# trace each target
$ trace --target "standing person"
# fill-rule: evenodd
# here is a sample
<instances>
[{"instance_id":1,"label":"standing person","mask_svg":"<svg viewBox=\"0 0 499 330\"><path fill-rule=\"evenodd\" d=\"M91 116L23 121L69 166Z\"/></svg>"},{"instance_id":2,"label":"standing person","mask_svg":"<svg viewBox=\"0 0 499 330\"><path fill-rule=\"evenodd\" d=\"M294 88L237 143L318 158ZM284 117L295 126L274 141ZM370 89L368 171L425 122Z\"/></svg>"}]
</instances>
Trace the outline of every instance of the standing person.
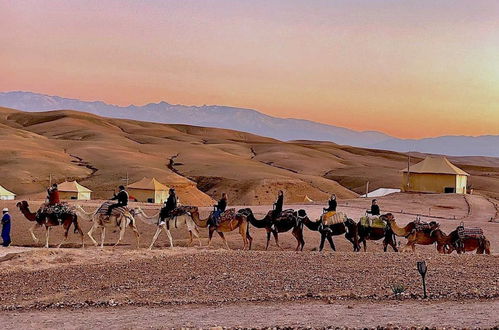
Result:
<instances>
[{"instance_id":1,"label":"standing person","mask_svg":"<svg viewBox=\"0 0 499 330\"><path fill-rule=\"evenodd\" d=\"M336 195L334 194L332 194L328 202L328 207L323 209L324 211L324 213L332 211L336 211L337 207Z\"/></svg>"},{"instance_id":2,"label":"standing person","mask_svg":"<svg viewBox=\"0 0 499 330\"><path fill-rule=\"evenodd\" d=\"M380 214L380 209L378 205L377 204L377 200L373 198L370 212L368 209L367 213L372 215L375 216L379 216Z\"/></svg>"},{"instance_id":3,"label":"standing person","mask_svg":"<svg viewBox=\"0 0 499 330\"><path fill-rule=\"evenodd\" d=\"M111 215L114 208L123 207L127 206L128 205L129 197L128 193L123 185L120 185L118 194L115 194L111 200L117 200L118 202L109 206L108 209L107 215Z\"/></svg>"},{"instance_id":4,"label":"standing person","mask_svg":"<svg viewBox=\"0 0 499 330\"><path fill-rule=\"evenodd\" d=\"M57 184L54 183L51 187L47 189L48 199L48 205L51 206L55 205L60 204L60 197Z\"/></svg>"},{"instance_id":5,"label":"standing person","mask_svg":"<svg viewBox=\"0 0 499 330\"><path fill-rule=\"evenodd\" d=\"M283 210L284 196L284 194L282 190L279 190L277 199L275 203L273 205L274 208L273 213L273 219L276 219L280 214Z\"/></svg>"},{"instance_id":6,"label":"standing person","mask_svg":"<svg viewBox=\"0 0 499 330\"><path fill-rule=\"evenodd\" d=\"M11 244L10 229L11 231L11 216L10 216L8 208L4 208L2 211L3 215L1 220L2 228L1 235L3 242L2 241L2 246L7 247Z\"/></svg>"},{"instance_id":7,"label":"standing person","mask_svg":"<svg viewBox=\"0 0 499 330\"><path fill-rule=\"evenodd\" d=\"M164 206L161 210L160 215L160 224L165 221L166 218L171 217L171 213L177 206L177 198L176 193L174 188L170 188L169 191L169 196L167 200L165 201Z\"/></svg>"}]
</instances>

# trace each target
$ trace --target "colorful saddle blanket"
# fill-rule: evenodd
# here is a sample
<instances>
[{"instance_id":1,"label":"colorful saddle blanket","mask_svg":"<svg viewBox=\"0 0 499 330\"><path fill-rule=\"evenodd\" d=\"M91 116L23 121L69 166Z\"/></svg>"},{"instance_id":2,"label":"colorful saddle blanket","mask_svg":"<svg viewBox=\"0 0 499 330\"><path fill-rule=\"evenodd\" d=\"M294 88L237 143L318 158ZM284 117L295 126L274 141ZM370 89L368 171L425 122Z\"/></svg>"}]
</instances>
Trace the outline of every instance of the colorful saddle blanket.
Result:
<instances>
[{"instance_id":1,"label":"colorful saddle blanket","mask_svg":"<svg viewBox=\"0 0 499 330\"><path fill-rule=\"evenodd\" d=\"M52 205L48 205L46 204L42 205L38 211L38 213L40 213L52 215L59 215L57 216L64 214L74 214L75 212L74 208L67 203L63 202L58 204Z\"/></svg>"},{"instance_id":2,"label":"colorful saddle blanket","mask_svg":"<svg viewBox=\"0 0 499 330\"><path fill-rule=\"evenodd\" d=\"M329 211L321 216L321 220L324 226L325 225L331 225L345 222L347 220L347 216L344 213L340 212L333 211Z\"/></svg>"},{"instance_id":3,"label":"colorful saddle blanket","mask_svg":"<svg viewBox=\"0 0 499 330\"><path fill-rule=\"evenodd\" d=\"M102 204L96 212L97 215L107 215L109 207L110 206L114 204L112 201L107 201ZM117 207L112 210L112 214L113 216L117 216L122 215L130 211L128 209L127 207Z\"/></svg>"},{"instance_id":4,"label":"colorful saddle blanket","mask_svg":"<svg viewBox=\"0 0 499 330\"><path fill-rule=\"evenodd\" d=\"M361 218L361 225L365 227L378 228L385 229L387 225L387 224L382 218L378 217L369 216L365 216Z\"/></svg>"},{"instance_id":5,"label":"colorful saddle blanket","mask_svg":"<svg viewBox=\"0 0 499 330\"><path fill-rule=\"evenodd\" d=\"M217 221L220 223L233 220L235 218L236 212L235 208L230 208L220 214Z\"/></svg>"},{"instance_id":6,"label":"colorful saddle blanket","mask_svg":"<svg viewBox=\"0 0 499 330\"><path fill-rule=\"evenodd\" d=\"M484 236L483 231L481 228L475 227L470 227L466 228L462 226L459 226L457 230L459 238L461 239L474 238L478 239L479 238L483 238Z\"/></svg>"}]
</instances>

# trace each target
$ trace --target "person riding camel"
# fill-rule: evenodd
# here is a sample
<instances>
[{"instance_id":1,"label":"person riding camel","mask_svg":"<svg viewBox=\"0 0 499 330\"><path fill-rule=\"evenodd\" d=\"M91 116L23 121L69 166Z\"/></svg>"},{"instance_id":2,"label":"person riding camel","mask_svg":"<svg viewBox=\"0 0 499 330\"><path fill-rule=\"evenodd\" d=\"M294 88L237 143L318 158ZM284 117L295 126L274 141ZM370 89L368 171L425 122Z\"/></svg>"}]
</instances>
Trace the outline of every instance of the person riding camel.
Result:
<instances>
[{"instance_id":1,"label":"person riding camel","mask_svg":"<svg viewBox=\"0 0 499 330\"><path fill-rule=\"evenodd\" d=\"M370 211L366 211L367 213L372 215L373 216L379 216L380 214L380 209L378 205L377 204L377 200L375 199L373 199Z\"/></svg>"},{"instance_id":2,"label":"person riding camel","mask_svg":"<svg viewBox=\"0 0 499 330\"><path fill-rule=\"evenodd\" d=\"M53 183L51 187L47 189L47 197L48 203L47 201L47 206L53 206L59 204L60 204L60 197L57 184Z\"/></svg>"},{"instance_id":3,"label":"person riding camel","mask_svg":"<svg viewBox=\"0 0 499 330\"><path fill-rule=\"evenodd\" d=\"M128 205L129 197L128 193L123 185L120 185L118 194L115 194L111 200L117 200L118 202L109 206L108 209L107 215L111 215L113 210L114 209L120 207L124 207Z\"/></svg>"},{"instance_id":4,"label":"person riding camel","mask_svg":"<svg viewBox=\"0 0 499 330\"><path fill-rule=\"evenodd\" d=\"M221 214L226 210L227 206L227 197L226 193L222 193L222 197L221 198L218 202L217 205L214 205L215 211L214 209L213 215L214 225L216 226L218 225Z\"/></svg>"},{"instance_id":5,"label":"person riding camel","mask_svg":"<svg viewBox=\"0 0 499 330\"><path fill-rule=\"evenodd\" d=\"M332 194L328 202L328 206L327 208L323 208L324 213L330 212L333 211L335 212L337 208L336 194Z\"/></svg>"},{"instance_id":6,"label":"person riding camel","mask_svg":"<svg viewBox=\"0 0 499 330\"><path fill-rule=\"evenodd\" d=\"M274 222L279 216L282 213L283 209L284 199L284 194L282 190L281 189L278 193L278 196L276 201L273 205L272 217L272 221L271 230L275 230Z\"/></svg>"},{"instance_id":7,"label":"person riding camel","mask_svg":"<svg viewBox=\"0 0 499 330\"><path fill-rule=\"evenodd\" d=\"M172 210L173 212L177 206L178 199L177 198L176 193L174 188L170 188L169 191L169 195L168 199L164 202L164 205L160 212L160 215L159 224L165 223L165 219L171 217Z\"/></svg>"}]
</instances>

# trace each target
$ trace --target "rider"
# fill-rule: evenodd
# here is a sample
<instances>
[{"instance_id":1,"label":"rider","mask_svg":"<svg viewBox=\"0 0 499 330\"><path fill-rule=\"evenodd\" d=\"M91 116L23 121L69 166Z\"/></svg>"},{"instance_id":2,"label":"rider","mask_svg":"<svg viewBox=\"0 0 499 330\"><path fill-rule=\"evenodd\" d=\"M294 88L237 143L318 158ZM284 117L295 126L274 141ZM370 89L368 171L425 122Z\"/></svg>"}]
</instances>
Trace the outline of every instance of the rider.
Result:
<instances>
[{"instance_id":1,"label":"rider","mask_svg":"<svg viewBox=\"0 0 499 330\"><path fill-rule=\"evenodd\" d=\"M60 198L57 184L53 183L51 187L47 189L47 193L48 195L47 197L48 201L47 205L50 206L60 204Z\"/></svg>"},{"instance_id":2,"label":"rider","mask_svg":"<svg viewBox=\"0 0 499 330\"><path fill-rule=\"evenodd\" d=\"M279 190L277 199L275 203L273 204L272 219L271 230L275 230L275 224L274 222L282 212L283 211L284 195L284 194L282 190Z\"/></svg>"},{"instance_id":3,"label":"rider","mask_svg":"<svg viewBox=\"0 0 499 330\"><path fill-rule=\"evenodd\" d=\"M213 214L214 224L217 225L221 214L226 210L227 206L227 197L226 193L222 193L222 197L221 198L218 202L216 206L215 204L214 207L215 209Z\"/></svg>"},{"instance_id":4,"label":"rider","mask_svg":"<svg viewBox=\"0 0 499 330\"><path fill-rule=\"evenodd\" d=\"M373 198L370 212L368 209L367 213L372 215L373 216L379 216L380 214L380 209L378 205L377 204L377 200Z\"/></svg>"},{"instance_id":5,"label":"rider","mask_svg":"<svg viewBox=\"0 0 499 330\"><path fill-rule=\"evenodd\" d=\"M332 194L328 202L328 207L323 209L324 213L326 213L332 211L336 211L337 206L336 195L334 194Z\"/></svg>"},{"instance_id":6,"label":"rider","mask_svg":"<svg viewBox=\"0 0 499 330\"><path fill-rule=\"evenodd\" d=\"M168 199L164 202L164 205L160 212L160 223L164 222L166 218L170 217L171 213L177 206L177 198L176 193L174 188L170 188L169 191L169 195Z\"/></svg>"},{"instance_id":7,"label":"rider","mask_svg":"<svg viewBox=\"0 0 499 330\"><path fill-rule=\"evenodd\" d=\"M124 207L128 205L129 196L128 193L123 185L120 185L118 194L115 194L111 200L117 200L118 202L109 206L108 209L107 215L111 215L113 209L116 208L120 207Z\"/></svg>"}]
</instances>

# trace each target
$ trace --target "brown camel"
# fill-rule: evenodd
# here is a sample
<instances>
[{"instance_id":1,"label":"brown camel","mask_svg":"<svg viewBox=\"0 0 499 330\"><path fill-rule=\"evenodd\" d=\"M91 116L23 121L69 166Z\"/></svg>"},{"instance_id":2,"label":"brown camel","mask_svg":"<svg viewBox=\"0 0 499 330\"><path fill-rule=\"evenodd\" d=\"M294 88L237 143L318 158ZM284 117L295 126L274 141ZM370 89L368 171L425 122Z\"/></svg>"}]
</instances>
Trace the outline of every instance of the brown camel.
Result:
<instances>
[{"instance_id":1,"label":"brown camel","mask_svg":"<svg viewBox=\"0 0 499 330\"><path fill-rule=\"evenodd\" d=\"M430 234L430 236L434 237L437 244L437 251L440 253L448 253L452 252L450 251L452 244L452 237L451 235L447 235L439 228L435 228L437 229L432 230Z\"/></svg>"},{"instance_id":2,"label":"brown camel","mask_svg":"<svg viewBox=\"0 0 499 330\"><path fill-rule=\"evenodd\" d=\"M396 238L393 232L386 219L386 215L381 215L380 218L386 221L388 225L384 228L372 227L367 227L363 225L360 220L357 224L359 239L359 244L362 243L364 252L366 252L367 248L367 240L371 240L375 241L383 239L383 249L385 253L389 244L395 252L399 252L396 246Z\"/></svg>"},{"instance_id":3,"label":"brown camel","mask_svg":"<svg viewBox=\"0 0 499 330\"><path fill-rule=\"evenodd\" d=\"M248 228L248 222L247 217L243 214L239 213L235 213L234 218L224 221L215 222L213 218L213 212L211 212L208 218L204 219L200 219L199 209L196 207L189 207L188 211L191 215L192 219L196 225L201 228L208 228L209 234L209 241L208 246L211 246L211 241L215 230L223 240L227 249L231 249L230 248L227 241L224 235L224 232L229 232L233 231L239 227L239 232L243 240L243 250L247 249L245 248L251 249L252 243L252 238L249 233ZM233 210L227 210L228 212Z\"/></svg>"},{"instance_id":4,"label":"brown camel","mask_svg":"<svg viewBox=\"0 0 499 330\"><path fill-rule=\"evenodd\" d=\"M485 254L490 255L490 242L485 236L477 237L466 237L463 239L459 236L458 231L459 227L448 235L449 239L449 248L448 253L452 253L455 249L458 254L467 252L471 252L476 250L476 254Z\"/></svg>"},{"instance_id":5,"label":"brown camel","mask_svg":"<svg viewBox=\"0 0 499 330\"><path fill-rule=\"evenodd\" d=\"M389 213L385 214L385 218L390 226L392 231L396 236L403 237L407 238L407 243L402 250L402 253L406 251L410 248L414 253L416 244L423 245L430 245L436 242L437 238L433 235L431 235L432 231L436 229L439 225L435 222L430 222L430 229L422 231L416 229L416 225L414 221L410 222L404 227L399 227L396 222L393 214Z\"/></svg>"},{"instance_id":6,"label":"brown camel","mask_svg":"<svg viewBox=\"0 0 499 330\"><path fill-rule=\"evenodd\" d=\"M77 215L74 213L62 213L59 218L56 214L48 214L40 212L34 213L30 212L28 201L17 202L16 205L24 216L30 221L35 222L33 226L28 229L35 243L38 243L38 239L34 233L34 229L40 227L45 226L46 232L46 239L45 248L49 248L49 235L52 227L62 225L65 231L63 241L58 245L58 249L67 240L69 231L71 224L74 224L75 232L81 234L82 249L84 246L84 237L83 232L77 221Z\"/></svg>"},{"instance_id":7,"label":"brown camel","mask_svg":"<svg viewBox=\"0 0 499 330\"><path fill-rule=\"evenodd\" d=\"M284 210L275 221L272 217L273 211L269 211L263 219L256 219L251 209L249 207L238 211L240 214L244 214L247 218L250 224L257 228L265 228L267 234L266 251L268 248L271 234L273 234L277 246L282 250L282 248L279 244L278 233L288 232L290 229L297 242L296 251L303 250L305 242L303 236L303 221L308 218L304 209L297 212L293 210ZM274 224L274 228L272 228L272 224Z\"/></svg>"}]
</instances>

